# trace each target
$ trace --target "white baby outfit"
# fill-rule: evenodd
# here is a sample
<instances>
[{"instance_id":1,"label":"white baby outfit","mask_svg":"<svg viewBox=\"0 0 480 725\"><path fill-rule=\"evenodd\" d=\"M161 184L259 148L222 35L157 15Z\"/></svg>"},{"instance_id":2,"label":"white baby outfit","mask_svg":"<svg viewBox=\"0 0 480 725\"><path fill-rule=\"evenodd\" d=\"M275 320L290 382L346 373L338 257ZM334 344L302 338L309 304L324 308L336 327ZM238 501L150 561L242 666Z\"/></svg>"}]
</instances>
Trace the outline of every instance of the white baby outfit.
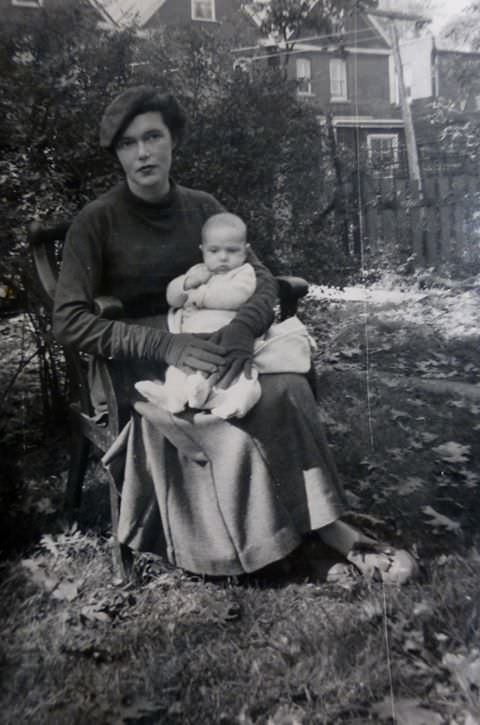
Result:
<instances>
[{"instance_id":1,"label":"white baby outfit","mask_svg":"<svg viewBox=\"0 0 480 725\"><path fill-rule=\"evenodd\" d=\"M211 388L202 373L188 373L171 365L167 370L164 384L158 381L139 381L135 386L142 395L173 413L181 412L186 406L210 410L215 415L225 419L244 416L258 401L261 395L261 387L258 378L259 373L305 373L310 369L312 341L305 327L297 317L291 317L281 323L273 324L262 338L256 340L254 348L252 378L248 379L243 373L227 389ZM167 289L167 300L171 306L168 316L168 327L171 332L213 333L228 323L234 318L239 307L249 299L255 290L256 282L254 269L248 262L228 272L214 274L204 283L193 289L184 290L184 280L194 269L172 280ZM205 265L195 265L205 271Z\"/></svg>"}]
</instances>

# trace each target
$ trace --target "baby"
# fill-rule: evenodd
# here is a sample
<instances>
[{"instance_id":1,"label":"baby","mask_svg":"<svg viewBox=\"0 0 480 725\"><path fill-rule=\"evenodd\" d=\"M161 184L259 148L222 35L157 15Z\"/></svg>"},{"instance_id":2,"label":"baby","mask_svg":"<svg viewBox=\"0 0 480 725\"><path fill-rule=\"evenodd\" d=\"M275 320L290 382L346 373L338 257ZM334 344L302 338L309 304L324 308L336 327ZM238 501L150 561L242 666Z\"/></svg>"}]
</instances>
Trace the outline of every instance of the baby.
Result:
<instances>
[{"instance_id":1,"label":"baby","mask_svg":"<svg viewBox=\"0 0 480 725\"><path fill-rule=\"evenodd\" d=\"M184 274L172 280L167 288L167 300L169 304L168 327L171 332L212 333L229 323L234 318L239 307L251 297L256 287L255 270L246 260L249 247L246 226L241 217L226 212L213 215L205 223L202 229L201 249L204 262L192 267ZM184 370L171 366L167 369L164 384L157 381L141 381L135 384L136 389L145 397L173 413L181 412L186 407L211 410L214 415L225 419L244 416L257 402L261 395L258 372L306 372L310 366L310 343L308 334L298 318L292 318L271 327L264 337L256 342L251 379L242 374L225 390L211 386L208 379L203 373ZM289 344L293 335L300 344L293 348Z\"/></svg>"}]
</instances>

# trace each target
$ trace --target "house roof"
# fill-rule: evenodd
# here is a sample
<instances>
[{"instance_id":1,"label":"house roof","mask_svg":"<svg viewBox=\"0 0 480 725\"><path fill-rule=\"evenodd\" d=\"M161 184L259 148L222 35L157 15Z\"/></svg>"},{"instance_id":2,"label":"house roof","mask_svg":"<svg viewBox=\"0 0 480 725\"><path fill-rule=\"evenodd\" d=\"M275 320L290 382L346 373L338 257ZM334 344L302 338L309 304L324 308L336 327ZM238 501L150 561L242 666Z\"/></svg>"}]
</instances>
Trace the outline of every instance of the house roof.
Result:
<instances>
[{"instance_id":1,"label":"house roof","mask_svg":"<svg viewBox=\"0 0 480 725\"><path fill-rule=\"evenodd\" d=\"M242 7L247 14L255 23L260 28L265 19L267 6L270 4L270 0L255 0L256 10L248 3ZM379 38L382 40L390 47L390 40L385 30L378 21L365 10L364 14L374 31L378 33ZM320 0L310 0L310 13L318 4ZM271 42L275 41L272 35L267 40ZM289 39L293 34L293 30L289 34Z\"/></svg>"},{"instance_id":2,"label":"house roof","mask_svg":"<svg viewBox=\"0 0 480 725\"><path fill-rule=\"evenodd\" d=\"M90 0L94 6L101 11L105 19L110 21L119 26L127 26L135 23L141 27L145 25L151 18L162 6L166 0Z\"/></svg>"}]
</instances>

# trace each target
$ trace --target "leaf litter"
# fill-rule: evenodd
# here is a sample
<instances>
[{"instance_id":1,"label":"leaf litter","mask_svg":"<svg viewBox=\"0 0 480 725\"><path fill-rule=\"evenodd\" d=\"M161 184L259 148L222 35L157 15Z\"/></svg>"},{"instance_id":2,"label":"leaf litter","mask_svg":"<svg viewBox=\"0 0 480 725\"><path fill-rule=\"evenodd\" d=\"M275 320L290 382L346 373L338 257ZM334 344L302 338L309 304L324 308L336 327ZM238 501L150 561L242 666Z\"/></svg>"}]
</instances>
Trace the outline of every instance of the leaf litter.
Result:
<instances>
[{"instance_id":1,"label":"leaf litter","mask_svg":"<svg viewBox=\"0 0 480 725\"><path fill-rule=\"evenodd\" d=\"M128 652L135 652L135 663L142 662L142 679L150 683L145 690L138 682L134 694L118 700L118 682L111 689L117 699L94 710L107 724L109 711L116 723L143 718L192 721L193 714L215 711L218 721L232 721L242 712L244 723L311 721L317 708L331 714L330 722L339 721L338 692L344 692L345 713L352 713L366 699L363 689L355 690L359 667L371 676L369 702L386 694L376 715L388 721L388 686L384 671L376 672L383 641L385 611L374 582L368 590L328 593L320 587L302 586L294 596L290 587L272 592L232 586L233 593L181 577L161 567L150 576L147 564L134 593L109 586L109 567L90 580L97 562L109 554L105 543L97 536L75 528L43 535L38 550L22 561L22 569L42 597L31 597L32 606L54 607L65 658L90 662L102 673L102 692L108 688L108 664L114 662L119 674ZM440 548L461 536L465 520L438 511L438 490L463 483L465 492L478 493L478 476L466 467L479 455L471 436L458 433L462 424L478 415L475 405L458 399L453 403L402 389L394 379L376 384L371 397L374 426L374 451L365 435L366 411L364 378L347 377L356 366L364 377L365 347L355 336L355 328L346 317L344 327L334 324L336 344L330 349L332 359L341 361L332 399L322 408L347 481L350 499L360 511L369 511L371 527L390 518L394 534L408 533L410 545L433 546L431 532L436 533ZM429 601L424 595L429 585L387 597L394 670L398 665L397 680L403 687L395 700L399 715L418 725L428 716L427 723L446 722L454 700L458 725L466 725L476 712L455 673L458 669L472 696L471 678L477 674L478 659L475 648L460 650L455 643L462 620L459 607L463 583L460 564L449 556L431 554L431 569L445 572L443 583ZM393 357L398 339L406 346L410 338L402 329L404 308L410 316L410 302L404 296L401 308L376 309L370 331L374 337L377 322L381 331L372 347L376 354ZM441 373L456 365L454 357L436 346L431 361L418 360L425 374ZM427 352L436 332L445 321L447 295L438 297L443 306L437 315L423 315L431 332L423 339L422 354ZM303 672L295 703L290 699L293 679L289 665ZM42 486L32 479L32 511L37 497L40 510L49 506L39 495ZM271 644L268 657L257 646L252 656L250 632L259 640ZM454 578L460 590L448 605L441 600ZM235 662L234 674L227 683L215 666L219 661L225 670ZM241 701L235 689L246 671L253 680L245 682ZM400 363L404 372L413 369L405 347ZM434 295L421 293L412 303L417 309ZM32 657L23 652L25 637L16 644L19 657ZM344 658L355 651L357 660L353 670ZM288 630L293 620L298 628L286 638L279 625ZM82 692L82 687L73 679L71 693ZM440 707L437 685L446 688ZM254 702L243 710L246 691ZM341 665L341 679L337 681L336 657ZM470 566L478 566L474 547ZM305 645L297 632L304 626ZM452 612L450 631L445 611ZM196 692L193 706L186 694ZM374 660L368 664L368 652L374 652ZM383 678L379 687L373 677Z\"/></svg>"}]
</instances>

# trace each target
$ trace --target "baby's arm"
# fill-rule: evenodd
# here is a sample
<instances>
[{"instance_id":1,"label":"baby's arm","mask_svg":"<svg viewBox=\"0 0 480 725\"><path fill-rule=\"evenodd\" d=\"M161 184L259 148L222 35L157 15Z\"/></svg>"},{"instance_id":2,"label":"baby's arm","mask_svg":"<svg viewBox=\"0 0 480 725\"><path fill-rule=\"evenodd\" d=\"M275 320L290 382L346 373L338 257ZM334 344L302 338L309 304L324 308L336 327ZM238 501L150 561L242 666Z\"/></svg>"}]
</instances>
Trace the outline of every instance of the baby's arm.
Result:
<instances>
[{"instance_id":1,"label":"baby's arm","mask_svg":"<svg viewBox=\"0 0 480 725\"><path fill-rule=\"evenodd\" d=\"M195 289L208 282L212 276L212 272L210 272L205 264L201 263L194 266L186 273L184 283L184 290Z\"/></svg>"},{"instance_id":2,"label":"baby's arm","mask_svg":"<svg viewBox=\"0 0 480 725\"><path fill-rule=\"evenodd\" d=\"M186 301L190 299L191 292L207 282L210 278L212 273L207 268L205 264L201 263L193 266L186 273L175 278L168 284L166 295L167 301L170 306L176 308L180 308L184 306Z\"/></svg>"},{"instance_id":3,"label":"baby's arm","mask_svg":"<svg viewBox=\"0 0 480 725\"><path fill-rule=\"evenodd\" d=\"M214 275L205 289L202 301L202 307L209 309L236 310L252 296L256 288L256 277L254 269L249 263L246 263L228 275Z\"/></svg>"},{"instance_id":4,"label":"baby's arm","mask_svg":"<svg viewBox=\"0 0 480 725\"><path fill-rule=\"evenodd\" d=\"M167 286L166 297L168 303L170 307L179 308L183 307L188 297L188 295L185 290L184 284L186 275L180 275L172 280Z\"/></svg>"}]
</instances>

